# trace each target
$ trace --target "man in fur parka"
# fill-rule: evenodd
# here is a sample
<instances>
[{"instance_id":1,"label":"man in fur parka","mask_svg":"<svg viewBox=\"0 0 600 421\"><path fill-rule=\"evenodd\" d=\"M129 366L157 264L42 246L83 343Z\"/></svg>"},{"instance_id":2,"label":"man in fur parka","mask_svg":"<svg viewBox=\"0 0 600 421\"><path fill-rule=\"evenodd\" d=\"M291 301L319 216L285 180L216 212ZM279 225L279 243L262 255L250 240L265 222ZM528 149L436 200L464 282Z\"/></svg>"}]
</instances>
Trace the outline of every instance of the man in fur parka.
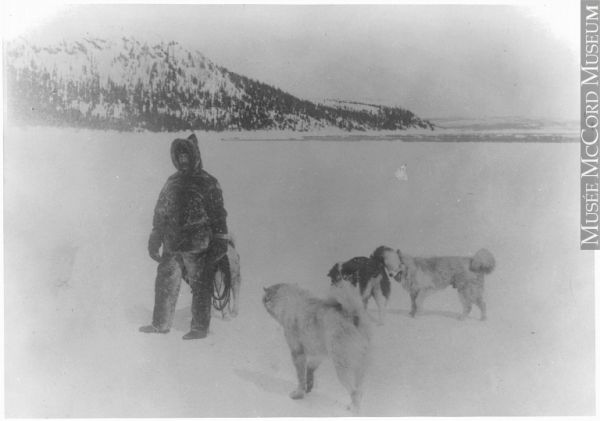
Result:
<instances>
[{"instance_id":1,"label":"man in fur parka","mask_svg":"<svg viewBox=\"0 0 600 421\"><path fill-rule=\"evenodd\" d=\"M175 139L171 145L171 160L178 171L168 178L159 196L154 210L153 227L148 243L148 250L150 257L159 263L155 283L155 300L152 324L139 328L142 333L168 333L171 327L182 278L191 286L193 296L191 329L182 339L198 339L206 337L209 328L214 277L218 260L226 254L228 242L226 218L227 213L224 207L222 192L218 180L204 170L196 136L193 134L186 139Z\"/></svg>"}]
</instances>

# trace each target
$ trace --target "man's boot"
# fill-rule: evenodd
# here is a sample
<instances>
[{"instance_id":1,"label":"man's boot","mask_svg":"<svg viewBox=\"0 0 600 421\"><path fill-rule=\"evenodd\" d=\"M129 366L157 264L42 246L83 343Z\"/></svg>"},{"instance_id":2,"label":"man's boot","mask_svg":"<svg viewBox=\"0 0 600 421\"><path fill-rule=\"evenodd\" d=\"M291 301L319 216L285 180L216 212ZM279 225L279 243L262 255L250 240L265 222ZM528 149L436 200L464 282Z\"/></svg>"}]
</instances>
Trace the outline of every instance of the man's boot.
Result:
<instances>
[{"instance_id":1,"label":"man's boot","mask_svg":"<svg viewBox=\"0 0 600 421\"><path fill-rule=\"evenodd\" d=\"M209 329L212 301L212 291L213 283L212 279L207 279L203 277L203 278L194 283L192 290L192 313L191 330L182 338L186 340L191 339L201 339L206 337Z\"/></svg>"},{"instance_id":2,"label":"man's boot","mask_svg":"<svg viewBox=\"0 0 600 421\"><path fill-rule=\"evenodd\" d=\"M156 327L153 325L147 325L139 328L139 331L145 333L159 333L164 334L168 333L171 329L160 329Z\"/></svg>"},{"instance_id":3,"label":"man's boot","mask_svg":"<svg viewBox=\"0 0 600 421\"><path fill-rule=\"evenodd\" d=\"M193 330L192 328L192 330L183 336L182 339L187 340L198 339L202 339L206 337L207 335L207 331L203 330Z\"/></svg>"}]
</instances>

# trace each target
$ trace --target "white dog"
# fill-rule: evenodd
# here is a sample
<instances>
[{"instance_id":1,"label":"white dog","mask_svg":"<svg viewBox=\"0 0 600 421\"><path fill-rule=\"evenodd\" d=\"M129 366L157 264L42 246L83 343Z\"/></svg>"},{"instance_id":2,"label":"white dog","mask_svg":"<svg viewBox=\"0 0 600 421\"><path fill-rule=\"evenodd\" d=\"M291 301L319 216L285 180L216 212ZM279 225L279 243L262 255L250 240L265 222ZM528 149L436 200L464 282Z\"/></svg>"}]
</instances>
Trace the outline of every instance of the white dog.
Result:
<instances>
[{"instance_id":1,"label":"white dog","mask_svg":"<svg viewBox=\"0 0 600 421\"><path fill-rule=\"evenodd\" d=\"M411 308L410 315L414 317L421 308L425 297L436 291L441 290L451 285L457 290L463 309L460 319L466 318L472 309L472 304L477 305L481 313L481 320L486 320L486 304L483 297L484 289L484 275L492 272L496 264L494 256L487 249L480 249L473 257L466 257L445 256L441 257L412 257L397 251L398 260L390 259L384 260L384 264L388 273L393 274L394 278L401 283L408 292L411 298Z\"/></svg>"}]
</instances>

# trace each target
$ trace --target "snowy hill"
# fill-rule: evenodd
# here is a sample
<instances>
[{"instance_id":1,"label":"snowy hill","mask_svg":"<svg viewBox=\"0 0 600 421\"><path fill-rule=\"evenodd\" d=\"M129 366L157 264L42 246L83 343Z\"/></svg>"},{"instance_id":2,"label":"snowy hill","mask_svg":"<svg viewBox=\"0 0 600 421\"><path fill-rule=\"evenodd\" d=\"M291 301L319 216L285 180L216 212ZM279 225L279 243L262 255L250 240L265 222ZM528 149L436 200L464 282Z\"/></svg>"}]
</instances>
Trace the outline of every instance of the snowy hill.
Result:
<instances>
[{"instance_id":1,"label":"snowy hill","mask_svg":"<svg viewBox=\"0 0 600 421\"><path fill-rule=\"evenodd\" d=\"M223 189L229 227L235 232L242 270L240 317L227 321L214 316L207 340L185 342L180 338L190 328L190 288L182 286L173 328L169 335L146 335L137 329L151 320L156 264L147 256L146 247L155 200L166 178L174 171L169 155L170 140L187 133L138 133L58 128L9 128L5 129L4 239L5 359L5 415L9 418L250 417L348 416L349 397L335 377L333 365L327 361L317 370L315 389L302 401L291 400L287 395L295 386L295 373L281 329L261 304L262 287L280 282L296 283L322 297L330 284L325 274L335 262L370 252L383 243L417 256L468 255L483 246L493 251L498 268L485 279L488 320L480 323L476 309L463 323L455 319L462 307L452 287L425 300L425 312L414 320L408 316L409 297L394 283L385 326L374 326L372 362L366 378L362 416L467 416L592 415L594 411L594 254L579 251L578 159L579 144L406 143L402 142L221 142L219 133L198 134L205 168L218 178ZM396 177L402 165L408 177ZM376 316L376 308L371 301L369 311Z\"/></svg>"},{"instance_id":2,"label":"snowy hill","mask_svg":"<svg viewBox=\"0 0 600 421\"><path fill-rule=\"evenodd\" d=\"M142 42L133 38L124 37L117 40L90 38L63 42L57 45L39 46L22 39L8 43L6 58L8 103L12 118L28 122L94 128L111 128L123 130L144 129L155 131L195 129L210 130L245 130L270 129L303 131L336 128L346 130L396 130L408 128L434 129L432 124L401 108L384 106L372 106L368 109L353 109L341 103L324 105L297 98L279 89L232 72L218 65L197 51L190 51L175 41L152 43Z\"/></svg>"}]
</instances>

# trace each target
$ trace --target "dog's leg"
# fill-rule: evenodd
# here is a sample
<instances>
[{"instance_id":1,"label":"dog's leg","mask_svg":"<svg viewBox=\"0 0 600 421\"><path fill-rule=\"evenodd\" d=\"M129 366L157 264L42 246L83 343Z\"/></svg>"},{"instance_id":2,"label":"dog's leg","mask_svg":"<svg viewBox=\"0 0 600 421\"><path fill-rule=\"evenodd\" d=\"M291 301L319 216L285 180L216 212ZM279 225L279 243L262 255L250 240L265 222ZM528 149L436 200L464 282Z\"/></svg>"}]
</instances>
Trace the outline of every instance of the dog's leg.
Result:
<instances>
[{"instance_id":1,"label":"dog's leg","mask_svg":"<svg viewBox=\"0 0 600 421\"><path fill-rule=\"evenodd\" d=\"M420 313L423 309L423 305L425 298L433 294L436 290L432 287L427 287L420 289L416 298L415 303L415 313Z\"/></svg>"},{"instance_id":2,"label":"dog's leg","mask_svg":"<svg viewBox=\"0 0 600 421\"><path fill-rule=\"evenodd\" d=\"M361 296L365 310L366 310L368 305L368 301L371 296L373 292L373 286L371 282L368 282L367 285L362 293L362 296Z\"/></svg>"},{"instance_id":3,"label":"dog's leg","mask_svg":"<svg viewBox=\"0 0 600 421\"><path fill-rule=\"evenodd\" d=\"M367 359L367 350L365 349L361 359L355 366L355 371L354 375L355 379L354 385L354 389L351 393L351 405L350 409L354 414L358 414L363 394L363 390L362 387L368 363Z\"/></svg>"},{"instance_id":4,"label":"dog's leg","mask_svg":"<svg viewBox=\"0 0 600 421\"><path fill-rule=\"evenodd\" d=\"M373 294L373 290L374 288L371 282L368 282L367 285L361 295L361 297L365 311L370 319L374 321L375 321L375 318L367 311L368 303L368 302L370 298Z\"/></svg>"},{"instance_id":5,"label":"dog's leg","mask_svg":"<svg viewBox=\"0 0 600 421\"><path fill-rule=\"evenodd\" d=\"M364 343L357 347L347 346L333 351L332 356L334 366L339 380L349 393L351 398L351 402L348 408L355 416L359 411L363 393L362 387L368 363L368 344Z\"/></svg>"},{"instance_id":6,"label":"dog's leg","mask_svg":"<svg viewBox=\"0 0 600 421\"><path fill-rule=\"evenodd\" d=\"M351 393L351 400L350 411L355 415L359 413L360 409L360 405L362 398L363 393L362 390L356 390Z\"/></svg>"},{"instance_id":7,"label":"dog's leg","mask_svg":"<svg viewBox=\"0 0 600 421\"><path fill-rule=\"evenodd\" d=\"M458 290L459 297L463 307L463 311L461 315L459 316L459 320L464 320L469 314L472 308L472 304L470 299L467 295L467 291L465 289L462 289Z\"/></svg>"},{"instance_id":8,"label":"dog's leg","mask_svg":"<svg viewBox=\"0 0 600 421\"><path fill-rule=\"evenodd\" d=\"M289 394L292 399L301 399L305 396L305 392L307 387L307 377L306 356L303 350L299 349L300 350L292 350L292 357L295 368L297 373L298 385L296 389Z\"/></svg>"},{"instance_id":9,"label":"dog's leg","mask_svg":"<svg viewBox=\"0 0 600 421\"><path fill-rule=\"evenodd\" d=\"M334 361L334 366L336 370L337 375L340 382L348 392L351 397L351 405L347 408L356 413L358 409L360 403L361 393L357 389L355 383L355 372L354 374L355 367L348 367L348 361L344 361L344 358L336 358L333 355Z\"/></svg>"},{"instance_id":10,"label":"dog's leg","mask_svg":"<svg viewBox=\"0 0 600 421\"><path fill-rule=\"evenodd\" d=\"M415 317L417 313L421 311L423 306L424 299L430 293L429 288L423 288L411 294L411 302L412 306L410 314L413 317Z\"/></svg>"},{"instance_id":11,"label":"dog's leg","mask_svg":"<svg viewBox=\"0 0 600 421\"><path fill-rule=\"evenodd\" d=\"M314 373L316 369L317 369L321 362L321 360L319 359L311 358L311 360L307 363L306 386L306 393L308 393L313 389L314 385Z\"/></svg>"},{"instance_id":12,"label":"dog's leg","mask_svg":"<svg viewBox=\"0 0 600 421\"><path fill-rule=\"evenodd\" d=\"M306 384L306 393L310 393L314 386L314 372L316 369L316 367L309 367L311 366L307 367Z\"/></svg>"},{"instance_id":13,"label":"dog's leg","mask_svg":"<svg viewBox=\"0 0 600 421\"><path fill-rule=\"evenodd\" d=\"M486 314L486 304L483 298L484 297L478 296L475 302L475 303L478 307L480 309L481 315L480 319L481 321L485 321L487 317Z\"/></svg>"},{"instance_id":14,"label":"dog's leg","mask_svg":"<svg viewBox=\"0 0 600 421\"><path fill-rule=\"evenodd\" d=\"M378 324L383 326L384 322L384 300L382 292L380 287L379 286L375 286L373 290L373 294L376 304L378 308L379 317Z\"/></svg>"},{"instance_id":15,"label":"dog's leg","mask_svg":"<svg viewBox=\"0 0 600 421\"><path fill-rule=\"evenodd\" d=\"M410 293L411 303L411 307L410 316L414 318L417 312L417 297L419 293L418 289L417 291L411 291Z\"/></svg>"}]
</instances>

